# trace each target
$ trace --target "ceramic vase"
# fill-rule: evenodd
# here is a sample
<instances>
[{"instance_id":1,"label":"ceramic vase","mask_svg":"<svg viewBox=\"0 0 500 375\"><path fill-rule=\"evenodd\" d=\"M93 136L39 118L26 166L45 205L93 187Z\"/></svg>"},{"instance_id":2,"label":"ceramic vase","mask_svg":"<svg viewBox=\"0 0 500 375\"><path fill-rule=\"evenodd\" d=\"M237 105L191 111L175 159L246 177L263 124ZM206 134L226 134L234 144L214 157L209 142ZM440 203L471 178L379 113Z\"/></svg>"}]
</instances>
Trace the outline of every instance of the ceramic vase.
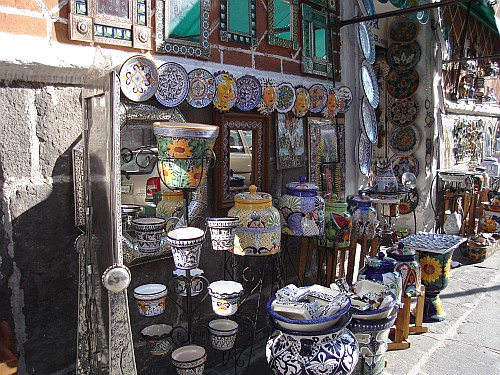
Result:
<instances>
[{"instance_id":1,"label":"ceramic vase","mask_svg":"<svg viewBox=\"0 0 500 375\"><path fill-rule=\"evenodd\" d=\"M212 249L216 251L231 251L234 246L235 231L239 223L240 219L237 217L225 217L221 218L207 218L207 225L210 231L211 240L212 244Z\"/></svg>"},{"instance_id":2,"label":"ceramic vase","mask_svg":"<svg viewBox=\"0 0 500 375\"><path fill-rule=\"evenodd\" d=\"M272 206L272 197L269 193L257 192L256 185L250 185L248 193L239 193L234 197L235 205L228 212L228 216L240 218L239 224L235 231L234 247L230 251L238 255L261 256L271 255L280 252L281 248L281 228L280 215L279 210Z\"/></svg>"},{"instance_id":3,"label":"ceramic vase","mask_svg":"<svg viewBox=\"0 0 500 375\"><path fill-rule=\"evenodd\" d=\"M393 192L398 192L398 182L396 177L393 171L392 164L390 163L384 164L378 161L376 167L376 172L373 183L373 187L375 191L388 193Z\"/></svg>"},{"instance_id":4,"label":"ceramic vase","mask_svg":"<svg viewBox=\"0 0 500 375\"><path fill-rule=\"evenodd\" d=\"M365 234L370 241L375 237L379 223L376 210L372 205L372 199L363 192L360 191L357 196L353 198L350 202L353 224L353 230L356 231L357 237L360 238Z\"/></svg>"},{"instance_id":5,"label":"ceramic vase","mask_svg":"<svg viewBox=\"0 0 500 375\"><path fill-rule=\"evenodd\" d=\"M321 332L314 332L310 333L289 331L282 329L276 331L269 337L266 347L266 355L267 361L274 374L278 375L321 374L327 375L342 374L351 374L358 361L359 355L358 344L352 332L346 328L351 319L347 313L338 325L331 329Z\"/></svg>"},{"instance_id":6,"label":"ceramic vase","mask_svg":"<svg viewBox=\"0 0 500 375\"><path fill-rule=\"evenodd\" d=\"M192 227L184 227L169 231L167 235L167 240L170 245L176 269L194 269L198 267L202 247L205 240L205 232L198 228Z\"/></svg>"},{"instance_id":7,"label":"ceramic vase","mask_svg":"<svg viewBox=\"0 0 500 375\"><path fill-rule=\"evenodd\" d=\"M219 127L212 125L189 123L159 122L154 122L153 127L154 133L157 139L158 149L158 166L160 177L167 187L175 189L195 189L200 185L206 177L206 171L207 165L211 156L211 152L219 131Z\"/></svg>"},{"instance_id":8,"label":"ceramic vase","mask_svg":"<svg viewBox=\"0 0 500 375\"><path fill-rule=\"evenodd\" d=\"M150 218L148 217L146 218L137 218L132 220L131 225L135 232L139 251L145 253L154 253L160 251L161 240L162 234L166 224L166 220L162 218L158 218L154 217Z\"/></svg>"},{"instance_id":9,"label":"ceramic vase","mask_svg":"<svg viewBox=\"0 0 500 375\"><path fill-rule=\"evenodd\" d=\"M443 230L445 234L452 235L458 235L460 232L462 222L461 221L461 216L458 212L454 211L446 210L445 213L445 221L443 226Z\"/></svg>"},{"instance_id":10,"label":"ceramic vase","mask_svg":"<svg viewBox=\"0 0 500 375\"><path fill-rule=\"evenodd\" d=\"M175 191L171 192L165 191L162 194L162 198L156 205L156 216L165 218L176 217L181 217L184 211L184 202L183 195L182 191Z\"/></svg>"},{"instance_id":11,"label":"ceramic vase","mask_svg":"<svg viewBox=\"0 0 500 375\"><path fill-rule=\"evenodd\" d=\"M325 211L325 232L324 236L328 247L334 247L337 242L339 247L348 247L350 244L350 240L352 229L352 224L353 220L348 210L346 202L338 202L335 198L326 200Z\"/></svg>"},{"instance_id":12,"label":"ceramic vase","mask_svg":"<svg viewBox=\"0 0 500 375\"><path fill-rule=\"evenodd\" d=\"M389 249L387 252L388 256L396 260L397 264L396 265L395 270L400 273L402 280L402 290L404 293L408 293L413 297L418 296L421 288L421 269L420 264L416 258L416 252L412 249L405 249L404 246L398 246L398 248Z\"/></svg>"},{"instance_id":13,"label":"ceramic vase","mask_svg":"<svg viewBox=\"0 0 500 375\"><path fill-rule=\"evenodd\" d=\"M306 178L302 175L299 182L293 182L286 185L286 194L282 195L279 200L278 206L280 213L282 228L282 232L291 236L312 237L323 235L325 226L325 206L323 198L318 195L318 187L314 184L306 182Z\"/></svg>"}]
</instances>

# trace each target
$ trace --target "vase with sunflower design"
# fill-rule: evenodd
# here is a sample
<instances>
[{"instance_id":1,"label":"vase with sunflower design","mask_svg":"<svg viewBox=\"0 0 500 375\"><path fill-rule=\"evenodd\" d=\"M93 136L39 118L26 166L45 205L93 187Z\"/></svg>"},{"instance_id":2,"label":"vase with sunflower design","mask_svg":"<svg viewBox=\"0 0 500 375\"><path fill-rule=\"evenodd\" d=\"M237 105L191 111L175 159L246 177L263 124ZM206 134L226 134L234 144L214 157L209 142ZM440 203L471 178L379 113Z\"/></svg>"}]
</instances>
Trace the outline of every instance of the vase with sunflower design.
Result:
<instances>
[{"instance_id":1,"label":"vase with sunflower design","mask_svg":"<svg viewBox=\"0 0 500 375\"><path fill-rule=\"evenodd\" d=\"M158 162L157 164L161 180L166 186L172 189L195 189L200 185L206 177L206 170L213 154L212 148L218 135L219 127L212 125L189 123L155 122L153 125L154 133L156 137L158 146Z\"/></svg>"}]
</instances>

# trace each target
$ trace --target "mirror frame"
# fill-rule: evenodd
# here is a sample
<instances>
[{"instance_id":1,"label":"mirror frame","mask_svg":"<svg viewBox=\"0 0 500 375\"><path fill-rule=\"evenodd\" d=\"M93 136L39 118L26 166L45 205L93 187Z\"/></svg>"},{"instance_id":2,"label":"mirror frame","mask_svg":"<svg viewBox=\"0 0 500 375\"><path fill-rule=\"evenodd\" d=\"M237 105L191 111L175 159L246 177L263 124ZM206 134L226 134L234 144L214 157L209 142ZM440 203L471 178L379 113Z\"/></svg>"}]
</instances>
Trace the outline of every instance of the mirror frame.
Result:
<instances>
[{"instance_id":1,"label":"mirror frame","mask_svg":"<svg viewBox=\"0 0 500 375\"><path fill-rule=\"evenodd\" d=\"M215 150L217 158L214 169L214 179L213 183L215 198L215 205L216 211L218 211L230 208L234 205L234 196L243 190L230 191L229 184L229 180L230 176L229 167L230 154L229 149L229 138L230 130L238 129L245 130L251 130L259 136L252 138L252 183L257 186L258 190L267 192L269 188L269 180L270 154L268 145L270 144L270 120L268 116L241 114L218 114L216 121L219 127L219 135L216 141L216 146Z\"/></svg>"},{"instance_id":2,"label":"mirror frame","mask_svg":"<svg viewBox=\"0 0 500 375\"><path fill-rule=\"evenodd\" d=\"M255 47L257 46L256 17L256 0L248 0L250 20L248 20L250 32L250 34L234 32L229 29L229 24L230 20L229 13L230 4L232 0L220 0L220 40L226 42L233 42L248 45Z\"/></svg>"},{"instance_id":3,"label":"mirror frame","mask_svg":"<svg viewBox=\"0 0 500 375\"><path fill-rule=\"evenodd\" d=\"M299 49L299 44L298 17L299 11L298 0L290 0L290 28L291 40L284 39L279 37L275 35L274 20L274 4L275 0L268 0L268 43L271 45L288 48L295 50Z\"/></svg>"}]
</instances>

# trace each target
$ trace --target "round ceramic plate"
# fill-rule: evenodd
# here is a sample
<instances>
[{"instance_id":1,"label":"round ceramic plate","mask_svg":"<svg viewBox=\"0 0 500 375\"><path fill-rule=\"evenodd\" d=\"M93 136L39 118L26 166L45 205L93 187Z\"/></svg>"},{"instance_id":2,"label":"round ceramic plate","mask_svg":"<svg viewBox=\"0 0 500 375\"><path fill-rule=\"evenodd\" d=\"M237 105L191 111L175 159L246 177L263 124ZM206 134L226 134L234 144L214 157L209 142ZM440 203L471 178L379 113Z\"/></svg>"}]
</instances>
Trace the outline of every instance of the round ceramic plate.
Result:
<instances>
[{"instance_id":1,"label":"round ceramic plate","mask_svg":"<svg viewBox=\"0 0 500 375\"><path fill-rule=\"evenodd\" d=\"M269 115L273 113L275 109L276 103L276 83L274 79L266 77L260 79L260 83L262 88L262 100L258 103L257 109L259 113L265 115Z\"/></svg>"},{"instance_id":2,"label":"round ceramic plate","mask_svg":"<svg viewBox=\"0 0 500 375\"><path fill-rule=\"evenodd\" d=\"M280 113L286 113L290 111L293 107L295 103L296 96L295 95L295 90L292 84L284 82L278 85L276 91L276 110Z\"/></svg>"},{"instance_id":3,"label":"round ceramic plate","mask_svg":"<svg viewBox=\"0 0 500 375\"><path fill-rule=\"evenodd\" d=\"M413 41L416 37L418 32L418 23L410 20L404 20L398 21L393 23L390 27L389 33L390 39L394 42L409 42Z\"/></svg>"},{"instance_id":4,"label":"round ceramic plate","mask_svg":"<svg viewBox=\"0 0 500 375\"><path fill-rule=\"evenodd\" d=\"M325 108L327 101L328 96L326 88L321 84L314 84L309 88L310 106L309 111L312 113L320 113Z\"/></svg>"},{"instance_id":5,"label":"round ceramic plate","mask_svg":"<svg viewBox=\"0 0 500 375\"><path fill-rule=\"evenodd\" d=\"M346 86L340 86L336 91L337 104L339 108L338 112L342 114L346 113L350 108L352 103L353 96L351 90Z\"/></svg>"},{"instance_id":6,"label":"round ceramic plate","mask_svg":"<svg viewBox=\"0 0 500 375\"><path fill-rule=\"evenodd\" d=\"M414 125L403 127L394 127L391 132L389 142L390 146L395 153L399 155L409 155L415 152L418 146L420 139L419 135L418 130Z\"/></svg>"},{"instance_id":7,"label":"round ceramic plate","mask_svg":"<svg viewBox=\"0 0 500 375\"><path fill-rule=\"evenodd\" d=\"M225 71L220 71L214 74L214 78L216 89L215 95L213 100L213 104L216 109L221 112L227 112L235 105L237 97L237 89L236 82L233 75Z\"/></svg>"},{"instance_id":8,"label":"round ceramic plate","mask_svg":"<svg viewBox=\"0 0 500 375\"><path fill-rule=\"evenodd\" d=\"M357 158L360 171L363 175L367 176L370 172L372 159L372 143L368 139L364 133L361 133L358 141L357 154Z\"/></svg>"},{"instance_id":9,"label":"round ceramic plate","mask_svg":"<svg viewBox=\"0 0 500 375\"><path fill-rule=\"evenodd\" d=\"M361 11L363 14L364 15L368 15L370 16L375 14L375 7L373 1L374 0L358 0L358 3L361 9Z\"/></svg>"},{"instance_id":10,"label":"round ceramic plate","mask_svg":"<svg viewBox=\"0 0 500 375\"><path fill-rule=\"evenodd\" d=\"M419 163L417 158L413 155L393 155L389 160L393 167L393 171L400 185L402 182L402 175L407 172L412 172L417 178L419 173Z\"/></svg>"},{"instance_id":11,"label":"round ceramic plate","mask_svg":"<svg viewBox=\"0 0 500 375\"><path fill-rule=\"evenodd\" d=\"M361 77L361 80L364 92L370 104L374 108L378 107L379 102L379 90L376 75L374 71L372 66L365 59L362 64L360 73Z\"/></svg>"},{"instance_id":12,"label":"round ceramic plate","mask_svg":"<svg viewBox=\"0 0 500 375\"><path fill-rule=\"evenodd\" d=\"M396 7L398 8L402 8L406 5L406 1L408 0L390 0L391 4Z\"/></svg>"},{"instance_id":13,"label":"round ceramic plate","mask_svg":"<svg viewBox=\"0 0 500 375\"><path fill-rule=\"evenodd\" d=\"M327 89L327 101L322 113L324 118L331 118L329 119L336 117L340 109L339 106L339 101L337 97L337 91L333 86L329 86Z\"/></svg>"},{"instance_id":14,"label":"round ceramic plate","mask_svg":"<svg viewBox=\"0 0 500 375\"><path fill-rule=\"evenodd\" d=\"M141 102L150 99L155 93L158 87L159 82L158 75L158 71L153 61L139 55L130 58L123 63L119 73L121 90L126 97L132 101Z\"/></svg>"},{"instance_id":15,"label":"round ceramic plate","mask_svg":"<svg viewBox=\"0 0 500 375\"><path fill-rule=\"evenodd\" d=\"M360 112L361 112L360 116L362 120L364 132L368 139L372 144L376 143L378 139L378 125L376 116L374 108L370 105L367 99L364 96L360 107Z\"/></svg>"},{"instance_id":16,"label":"round ceramic plate","mask_svg":"<svg viewBox=\"0 0 500 375\"><path fill-rule=\"evenodd\" d=\"M419 76L418 72L414 68L409 70L398 71L393 69L389 74L386 81L386 88L388 93L393 97L397 99L403 99L407 98L411 96L415 93L418 88L419 84Z\"/></svg>"},{"instance_id":17,"label":"round ceramic plate","mask_svg":"<svg viewBox=\"0 0 500 375\"><path fill-rule=\"evenodd\" d=\"M421 50L420 46L417 41L413 41L408 43L392 43L389 48L387 53L387 57L389 65L394 69L399 70L405 70L413 68L418 62L420 58L421 54Z\"/></svg>"},{"instance_id":18,"label":"round ceramic plate","mask_svg":"<svg viewBox=\"0 0 500 375\"><path fill-rule=\"evenodd\" d=\"M236 107L243 111L249 111L254 109L259 103L262 99L262 87L258 79L254 77L249 75L245 75L237 79L236 83L237 89L238 97L236 101Z\"/></svg>"},{"instance_id":19,"label":"round ceramic plate","mask_svg":"<svg viewBox=\"0 0 500 375\"><path fill-rule=\"evenodd\" d=\"M399 208L400 215L401 214L408 214L413 212L416 208L418 206L419 200L418 190L416 189L410 189L410 191L400 199Z\"/></svg>"},{"instance_id":20,"label":"round ceramic plate","mask_svg":"<svg viewBox=\"0 0 500 375\"><path fill-rule=\"evenodd\" d=\"M370 64L374 64L376 56L374 36L372 32L368 23L366 22L360 22L358 25L358 39L360 47L366 60Z\"/></svg>"},{"instance_id":21,"label":"round ceramic plate","mask_svg":"<svg viewBox=\"0 0 500 375\"><path fill-rule=\"evenodd\" d=\"M193 70L188 74L189 84L189 90L187 95L186 100L192 107L197 108L203 108L209 105L213 100L215 93L215 81L213 75L208 71L204 69L199 68Z\"/></svg>"},{"instance_id":22,"label":"round ceramic plate","mask_svg":"<svg viewBox=\"0 0 500 375\"><path fill-rule=\"evenodd\" d=\"M300 118L306 115L309 109L310 105L310 98L308 89L301 85L295 86L295 95L296 97L294 105L292 109L293 116Z\"/></svg>"},{"instance_id":23,"label":"round ceramic plate","mask_svg":"<svg viewBox=\"0 0 500 375\"><path fill-rule=\"evenodd\" d=\"M173 107L177 106L184 101L187 96L189 89L189 79L186 70L179 64L171 62L163 63L158 69L159 77L159 84L155 96L159 103L167 107Z\"/></svg>"},{"instance_id":24,"label":"round ceramic plate","mask_svg":"<svg viewBox=\"0 0 500 375\"><path fill-rule=\"evenodd\" d=\"M400 126L405 126L413 124L416 120L418 115L419 108L417 102L414 98L408 98L406 99L399 99L393 100L388 112L388 116L389 120L393 125Z\"/></svg>"}]
</instances>

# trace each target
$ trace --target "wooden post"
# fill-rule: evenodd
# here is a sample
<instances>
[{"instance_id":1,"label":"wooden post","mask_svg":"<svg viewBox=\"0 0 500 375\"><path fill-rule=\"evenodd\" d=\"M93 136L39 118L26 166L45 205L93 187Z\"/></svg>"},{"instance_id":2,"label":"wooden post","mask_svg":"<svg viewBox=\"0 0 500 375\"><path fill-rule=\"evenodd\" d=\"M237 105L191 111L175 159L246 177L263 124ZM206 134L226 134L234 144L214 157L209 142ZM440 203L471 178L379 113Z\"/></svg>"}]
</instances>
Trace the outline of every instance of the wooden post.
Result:
<instances>
[{"instance_id":1,"label":"wooden post","mask_svg":"<svg viewBox=\"0 0 500 375\"><path fill-rule=\"evenodd\" d=\"M428 327L423 326L423 320L425 293L425 286L421 285L420 293L417 297L417 301L416 306L414 311L415 313L415 318L414 325L409 328L409 333L424 333L428 332Z\"/></svg>"},{"instance_id":2,"label":"wooden post","mask_svg":"<svg viewBox=\"0 0 500 375\"><path fill-rule=\"evenodd\" d=\"M305 273L308 255L309 247L309 239L306 237L302 237L301 241L301 245L299 261L299 270L298 281L301 286L303 286L305 281Z\"/></svg>"},{"instance_id":3,"label":"wooden post","mask_svg":"<svg viewBox=\"0 0 500 375\"><path fill-rule=\"evenodd\" d=\"M346 280L349 285L353 284L354 273L355 263L357 248L357 236L355 235L351 237L351 239L348 257L348 264L347 271Z\"/></svg>"},{"instance_id":4,"label":"wooden post","mask_svg":"<svg viewBox=\"0 0 500 375\"><path fill-rule=\"evenodd\" d=\"M391 328L391 332L392 342L388 343L388 351L397 350L402 350L410 348L410 344L407 340L409 333L410 316L411 300L411 296L406 292L402 297L402 301L403 307L398 311L395 326Z\"/></svg>"}]
</instances>

